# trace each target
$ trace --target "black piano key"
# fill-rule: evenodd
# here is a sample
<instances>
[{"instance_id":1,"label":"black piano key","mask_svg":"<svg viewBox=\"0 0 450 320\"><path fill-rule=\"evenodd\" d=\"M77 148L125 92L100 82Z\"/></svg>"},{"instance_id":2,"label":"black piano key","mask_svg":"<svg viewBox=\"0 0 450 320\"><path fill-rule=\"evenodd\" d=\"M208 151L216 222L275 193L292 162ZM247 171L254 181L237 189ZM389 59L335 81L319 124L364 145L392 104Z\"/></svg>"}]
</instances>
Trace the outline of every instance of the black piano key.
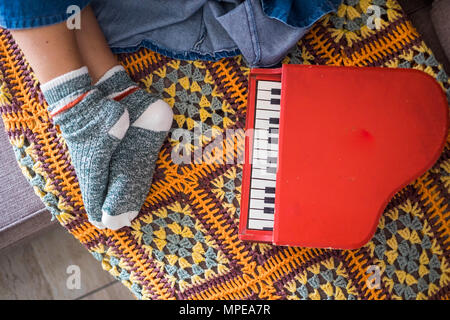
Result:
<instances>
[{"instance_id":1,"label":"black piano key","mask_svg":"<svg viewBox=\"0 0 450 320\"><path fill-rule=\"evenodd\" d=\"M265 197L264 199L264 203L274 204L275 202L275 198L271 197Z\"/></svg>"},{"instance_id":2,"label":"black piano key","mask_svg":"<svg viewBox=\"0 0 450 320\"><path fill-rule=\"evenodd\" d=\"M279 124L279 118L270 118L269 121L270 124Z\"/></svg>"},{"instance_id":3,"label":"black piano key","mask_svg":"<svg viewBox=\"0 0 450 320\"><path fill-rule=\"evenodd\" d=\"M274 214L274 208L265 207L264 209L264 213L269 214Z\"/></svg>"},{"instance_id":4,"label":"black piano key","mask_svg":"<svg viewBox=\"0 0 450 320\"><path fill-rule=\"evenodd\" d=\"M271 164L276 164L277 162L277 158L275 157L268 157L267 162Z\"/></svg>"},{"instance_id":5,"label":"black piano key","mask_svg":"<svg viewBox=\"0 0 450 320\"><path fill-rule=\"evenodd\" d=\"M266 187L265 189L265 193L268 194L275 194L275 188L271 187Z\"/></svg>"},{"instance_id":6,"label":"black piano key","mask_svg":"<svg viewBox=\"0 0 450 320\"><path fill-rule=\"evenodd\" d=\"M270 137L268 139L268 143L271 144L278 144L278 138Z\"/></svg>"},{"instance_id":7,"label":"black piano key","mask_svg":"<svg viewBox=\"0 0 450 320\"><path fill-rule=\"evenodd\" d=\"M274 88L272 89L271 90L271 94L274 95L281 95L281 89L278 89Z\"/></svg>"},{"instance_id":8,"label":"black piano key","mask_svg":"<svg viewBox=\"0 0 450 320\"><path fill-rule=\"evenodd\" d=\"M280 129L277 128L269 128L269 133L276 134L278 134L278 130Z\"/></svg>"},{"instance_id":9,"label":"black piano key","mask_svg":"<svg viewBox=\"0 0 450 320\"><path fill-rule=\"evenodd\" d=\"M263 227L263 229L261 230L266 231L273 231L273 228L271 227Z\"/></svg>"},{"instance_id":10,"label":"black piano key","mask_svg":"<svg viewBox=\"0 0 450 320\"><path fill-rule=\"evenodd\" d=\"M273 98L269 101L271 101L271 104L278 105L280 105L280 99L275 99Z\"/></svg>"},{"instance_id":11,"label":"black piano key","mask_svg":"<svg viewBox=\"0 0 450 320\"><path fill-rule=\"evenodd\" d=\"M267 167L266 172L269 173L276 174L276 169L277 171L276 167Z\"/></svg>"}]
</instances>

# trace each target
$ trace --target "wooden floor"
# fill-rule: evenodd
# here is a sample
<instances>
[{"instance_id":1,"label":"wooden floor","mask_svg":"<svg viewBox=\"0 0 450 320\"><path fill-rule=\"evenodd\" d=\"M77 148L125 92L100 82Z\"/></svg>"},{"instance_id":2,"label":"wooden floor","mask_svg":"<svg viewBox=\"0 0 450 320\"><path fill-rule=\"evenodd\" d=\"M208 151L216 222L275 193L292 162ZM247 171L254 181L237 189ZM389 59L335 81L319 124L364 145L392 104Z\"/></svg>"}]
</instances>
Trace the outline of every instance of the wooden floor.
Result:
<instances>
[{"instance_id":1,"label":"wooden floor","mask_svg":"<svg viewBox=\"0 0 450 320\"><path fill-rule=\"evenodd\" d=\"M95 300L106 299L110 300L123 299L134 299L134 295L123 285L102 269L100 264L84 247L59 225L55 225L40 233L39 235L13 246L0 251L0 299L78 299ZM75 274L73 269L79 269L80 288L71 288L71 280ZM72 269L67 270L69 266L79 266Z\"/></svg>"}]
</instances>

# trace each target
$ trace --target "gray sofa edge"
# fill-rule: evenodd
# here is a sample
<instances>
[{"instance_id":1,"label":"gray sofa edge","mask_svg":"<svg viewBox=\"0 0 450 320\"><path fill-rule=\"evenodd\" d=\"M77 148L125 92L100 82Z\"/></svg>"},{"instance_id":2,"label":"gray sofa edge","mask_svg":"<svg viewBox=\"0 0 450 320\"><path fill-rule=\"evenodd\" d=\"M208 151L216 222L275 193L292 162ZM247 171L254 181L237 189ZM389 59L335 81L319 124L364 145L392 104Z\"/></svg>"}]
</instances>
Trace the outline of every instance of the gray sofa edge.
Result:
<instances>
[{"instance_id":1,"label":"gray sofa edge","mask_svg":"<svg viewBox=\"0 0 450 320\"><path fill-rule=\"evenodd\" d=\"M450 0L434 0L431 11L431 16L433 25L442 47L448 59L450 60Z\"/></svg>"},{"instance_id":2,"label":"gray sofa edge","mask_svg":"<svg viewBox=\"0 0 450 320\"><path fill-rule=\"evenodd\" d=\"M6 249L14 245L31 238L32 237L47 229L49 227L57 224L57 219L51 221L51 214L45 209L43 209L38 211L24 219L17 221L12 225L7 226L7 227L0 230L0 250Z\"/></svg>"}]
</instances>

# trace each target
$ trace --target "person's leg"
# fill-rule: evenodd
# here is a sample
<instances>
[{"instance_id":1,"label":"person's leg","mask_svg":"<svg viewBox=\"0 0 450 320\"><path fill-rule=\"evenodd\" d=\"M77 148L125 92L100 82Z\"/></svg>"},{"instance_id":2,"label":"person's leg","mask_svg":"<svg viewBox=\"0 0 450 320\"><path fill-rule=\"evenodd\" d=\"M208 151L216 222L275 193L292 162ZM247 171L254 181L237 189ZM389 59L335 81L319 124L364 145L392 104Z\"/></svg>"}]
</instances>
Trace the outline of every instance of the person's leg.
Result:
<instances>
[{"instance_id":1,"label":"person's leg","mask_svg":"<svg viewBox=\"0 0 450 320\"><path fill-rule=\"evenodd\" d=\"M22 50L41 84L41 88L48 105L48 111L55 124L59 125L62 134L65 139L77 176L81 191L85 209L91 222L101 228L102 210L108 184L109 166L113 152L127 131L129 123L128 110L120 103L105 97L105 94L93 86L91 78L80 54L74 32L67 29L65 22L56 25L31 29L12 31L12 35Z\"/></svg>"},{"instance_id":2,"label":"person's leg","mask_svg":"<svg viewBox=\"0 0 450 320\"><path fill-rule=\"evenodd\" d=\"M10 30L11 34L32 67L34 72L41 83L45 83L58 76L69 72L78 69L83 66L83 61L79 51L74 32L68 29L65 22L54 25L30 29Z\"/></svg>"},{"instance_id":3,"label":"person's leg","mask_svg":"<svg viewBox=\"0 0 450 320\"><path fill-rule=\"evenodd\" d=\"M168 104L140 88L129 77L123 67L118 65L106 42L92 10L88 7L82 11L81 20L81 29L76 32L76 37L84 63L88 66L94 79L100 79L95 85L110 98L119 101L128 109L130 117L130 127L114 153L111 161L108 190L103 207L102 223L108 228L117 229L130 224L137 215L144 202L149 190L158 154L162 144L172 123L173 113Z\"/></svg>"},{"instance_id":4,"label":"person's leg","mask_svg":"<svg viewBox=\"0 0 450 320\"><path fill-rule=\"evenodd\" d=\"M81 11L80 23L81 22L79 30L75 30L76 41L84 63L88 68L94 83L98 81L103 74L107 73L105 72L118 64L118 63L115 57L111 51L107 43L102 31L90 6L88 6Z\"/></svg>"},{"instance_id":5,"label":"person's leg","mask_svg":"<svg viewBox=\"0 0 450 320\"><path fill-rule=\"evenodd\" d=\"M31 29L11 30L13 37L25 55L40 82L44 83L58 76L79 68L84 65L88 67L89 72L94 82L98 81L103 74L118 63L107 44L103 34L89 5L81 11L81 30L69 30L64 22L58 24Z\"/></svg>"}]
</instances>

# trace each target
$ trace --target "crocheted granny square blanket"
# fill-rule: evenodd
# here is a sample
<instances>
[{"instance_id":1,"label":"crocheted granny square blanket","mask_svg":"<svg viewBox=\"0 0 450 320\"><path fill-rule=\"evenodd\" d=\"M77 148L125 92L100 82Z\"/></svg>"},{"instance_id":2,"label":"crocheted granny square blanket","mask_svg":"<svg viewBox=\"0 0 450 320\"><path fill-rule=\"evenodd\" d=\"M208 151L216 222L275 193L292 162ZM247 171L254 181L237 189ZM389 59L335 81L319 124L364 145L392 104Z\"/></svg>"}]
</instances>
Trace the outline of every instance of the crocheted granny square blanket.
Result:
<instances>
[{"instance_id":1,"label":"crocheted granny square blanket","mask_svg":"<svg viewBox=\"0 0 450 320\"><path fill-rule=\"evenodd\" d=\"M211 151L214 146L222 146L226 156L236 157L243 153L243 136L239 134L244 128L246 112L248 69L240 56L214 62L173 60L145 49L134 53L118 55L118 59L137 83L147 90L160 94L173 108L175 118L173 129L161 150L152 186L142 210L131 226L115 231L97 229L87 221L76 176L65 144L58 129L50 121L38 82L20 50L7 30L0 30L0 110L19 166L54 218L87 248L104 268L142 299L436 299L449 298L450 265L449 236L450 151L448 141L442 155L433 168L394 196L382 216L375 235L368 244L357 250L333 250L281 247L240 241L238 237L239 210L242 174L242 164L225 161L204 161L197 163L176 163L172 154L217 154ZM450 97L450 82L445 72L394 0L345 0L337 12L322 18L285 58L282 63L335 65L340 66L377 66L418 69L433 76ZM202 134L197 142L190 140L196 130ZM227 130L234 130L235 135L227 135ZM327 188L326 177L322 183Z\"/></svg>"}]
</instances>

